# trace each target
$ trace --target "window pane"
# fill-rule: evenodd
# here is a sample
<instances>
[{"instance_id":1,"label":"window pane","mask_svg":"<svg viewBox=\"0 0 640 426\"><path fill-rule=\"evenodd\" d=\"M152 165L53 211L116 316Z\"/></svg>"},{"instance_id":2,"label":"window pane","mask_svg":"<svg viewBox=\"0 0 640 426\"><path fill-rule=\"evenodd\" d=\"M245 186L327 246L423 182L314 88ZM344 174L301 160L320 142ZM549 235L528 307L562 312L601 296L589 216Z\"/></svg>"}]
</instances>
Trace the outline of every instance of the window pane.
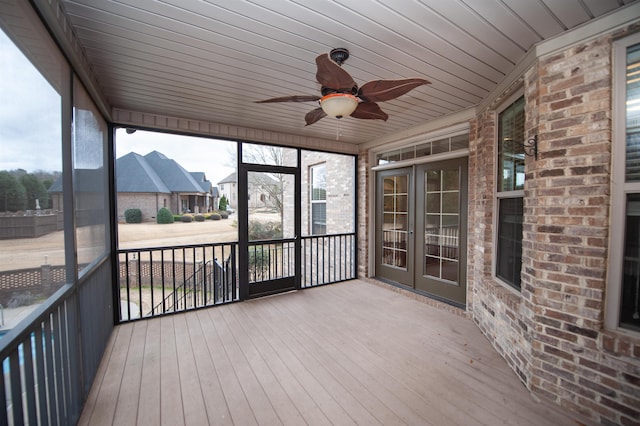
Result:
<instances>
[{"instance_id":1,"label":"window pane","mask_svg":"<svg viewBox=\"0 0 640 426\"><path fill-rule=\"evenodd\" d=\"M459 150L468 148L469 144L469 134L455 136L427 142L422 142L413 146L386 152L378 154L376 158L378 165L417 158Z\"/></svg>"},{"instance_id":2,"label":"window pane","mask_svg":"<svg viewBox=\"0 0 640 426\"><path fill-rule=\"evenodd\" d=\"M522 261L522 242L523 220L523 198L499 199L497 256L496 263L496 275L503 280L514 287L520 290L520 277Z\"/></svg>"},{"instance_id":3,"label":"window pane","mask_svg":"<svg viewBox=\"0 0 640 426\"><path fill-rule=\"evenodd\" d=\"M499 127L498 132L498 191L507 191L520 190L524 188L524 173L525 155L523 146L525 117L524 106L525 106L524 97L521 97L499 115L498 122Z\"/></svg>"},{"instance_id":4,"label":"window pane","mask_svg":"<svg viewBox=\"0 0 640 426\"><path fill-rule=\"evenodd\" d=\"M620 315L620 325L625 328L640 330L640 194L632 194L627 197L626 212L626 219L623 282L622 297Z\"/></svg>"},{"instance_id":5,"label":"window pane","mask_svg":"<svg viewBox=\"0 0 640 426\"><path fill-rule=\"evenodd\" d=\"M79 267L81 271L108 251L107 236L108 223L107 194L107 171L104 152L107 142L107 124L101 117L82 85L76 79L74 86L73 146L74 158L74 184L76 223L77 255Z\"/></svg>"},{"instance_id":6,"label":"window pane","mask_svg":"<svg viewBox=\"0 0 640 426\"><path fill-rule=\"evenodd\" d=\"M326 189L327 185L326 178L326 165L324 163L309 167L311 185L311 235L318 235L326 233Z\"/></svg>"},{"instance_id":7,"label":"window pane","mask_svg":"<svg viewBox=\"0 0 640 426\"><path fill-rule=\"evenodd\" d=\"M636 45L629 48L627 52L627 64L626 103L627 107L626 112L626 181L640 181L640 45Z\"/></svg>"},{"instance_id":8,"label":"window pane","mask_svg":"<svg viewBox=\"0 0 640 426\"><path fill-rule=\"evenodd\" d=\"M22 51L6 34L11 34L11 20L0 22L0 102L0 283L4 289L0 296L0 302L3 306L3 330L12 329L29 313L67 282L65 261L62 171L62 97L69 70L53 42L16 16L13 21L20 32L17 42L28 40L27 45L21 45Z\"/></svg>"},{"instance_id":9,"label":"window pane","mask_svg":"<svg viewBox=\"0 0 640 426\"><path fill-rule=\"evenodd\" d=\"M313 201L320 200L326 200L326 168L325 164L322 164L311 167L311 184L312 192L311 196Z\"/></svg>"},{"instance_id":10,"label":"window pane","mask_svg":"<svg viewBox=\"0 0 640 426\"><path fill-rule=\"evenodd\" d=\"M326 234L326 203L312 203L312 227L311 231L312 235Z\"/></svg>"}]
</instances>

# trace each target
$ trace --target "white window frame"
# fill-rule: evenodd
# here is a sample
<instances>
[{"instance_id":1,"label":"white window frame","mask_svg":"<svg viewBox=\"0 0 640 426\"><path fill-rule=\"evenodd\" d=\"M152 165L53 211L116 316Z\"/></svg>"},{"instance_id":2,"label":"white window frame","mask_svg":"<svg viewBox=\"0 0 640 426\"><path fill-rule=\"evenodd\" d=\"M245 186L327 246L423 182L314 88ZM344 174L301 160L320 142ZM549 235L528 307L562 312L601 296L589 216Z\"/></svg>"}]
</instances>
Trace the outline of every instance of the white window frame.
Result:
<instances>
[{"instance_id":1,"label":"white window frame","mask_svg":"<svg viewBox=\"0 0 640 426\"><path fill-rule=\"evenodd\" d=\"M494 194L493 215L493 233L492 237L493 241L492 248L492 275L494 279L507 289L515 294L520 295L522 290L515 287L498 276L497 271L498 238L499 214L499 204L502 199L513 198L524 198L525 193L524 188L522 190L502 191L498 191L498 172L500 168L498 155L499 151L499 125L498 120L501 113L509 107L516 101L524 95L524 88L521 88L508 97L495 111L495 126L494 137L495 144L494 163L494 173L495 181L493 187ZM525 112L526 110L526 99L525 101Z\"/></svg>"},{"instance_id":2,"label":"white window frame","mask_svg":"<svg viewBox=\"0 0 640 426\"><path fill-rule=\"evenodd\" d=\"M612 74L613 83L612 144L611 200L610 207L610 231L608 271L605 302L605 329L631 334L638 336L638 332L620 327L619 322L622 291L624 252L626 221L626 200L628 194L640 193L640 182L625 182L626 162L626 64L627 48L640 42L640 34L635 34L613 42Z\"/></svg>"}]
</instances>

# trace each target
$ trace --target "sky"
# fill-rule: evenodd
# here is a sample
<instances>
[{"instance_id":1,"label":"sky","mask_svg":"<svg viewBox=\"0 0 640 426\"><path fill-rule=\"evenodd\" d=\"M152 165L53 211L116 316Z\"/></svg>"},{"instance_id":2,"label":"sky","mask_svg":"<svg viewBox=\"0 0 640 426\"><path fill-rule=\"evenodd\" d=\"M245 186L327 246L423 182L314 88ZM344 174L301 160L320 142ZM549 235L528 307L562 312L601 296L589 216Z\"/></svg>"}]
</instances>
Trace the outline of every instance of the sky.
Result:
<instances>
[{"instance_id":1,"label":"sky","mask_svg":"<svg viewBox=\"0 0 640 426\"><path fill-rule=\"evenodd\" d=\"M62 170L61 151L60 96L5 34L0 29L0 170L25 169L28 173L40 170L52 172ZM138 130L132 134L127 134L124 129L117 129L116 134L116 159L132 151L144 155L156 150L175 160L189 172L204 172L207 178L214 185L234 171L231 153L235 151L235 143L219 140L176 135Z\"/></svg>"},{"instance_id":2,"label":"sky","mask_svg":"<svg viewBox=\"0 0 640 426\"><path fill-rule=\"evenodd\" d=\"M30 172L37 170L56 171L61 170L61 153L60 99L57 93L0 29L0 170L10 170L22 168ZM52 141L44 144L43 141Z\"/></svg>"},{"instance_id":3,"label":"sky","mask_svg":"<svg viewBox=\"0 0 640 426\"><path fill-rule=\"evenodd\" d=\"M125 129L117 129L116 134L116 159L130 152L135 152L141 155L145 155L155 150L176 161L189 172L204 172L208 180L214 185L236 170L231 166L235 160L230 154L236 150L236 143L220 140L177 135L139 130L131 134L127 134Z\"/></svg>"}]
</instances>

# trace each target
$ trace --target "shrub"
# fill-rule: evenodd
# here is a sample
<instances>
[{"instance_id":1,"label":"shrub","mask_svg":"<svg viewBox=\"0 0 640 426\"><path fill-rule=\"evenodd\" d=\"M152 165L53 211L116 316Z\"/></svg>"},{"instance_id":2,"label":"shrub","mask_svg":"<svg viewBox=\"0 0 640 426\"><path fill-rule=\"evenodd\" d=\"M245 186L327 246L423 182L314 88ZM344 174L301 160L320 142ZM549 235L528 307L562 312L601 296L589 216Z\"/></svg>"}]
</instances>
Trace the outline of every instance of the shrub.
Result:
<instances>
[{"instance_id":1,"label":"shrub","mask_svg":"<svg viewBox=\"0 0 640 426\"><path fill-rule=\"evenodd\" d=\"M175 214L173 216L172 214L175 223L176 222L177 222L181 220L182 216L183 215Z\"/></svg>"},{"instance_id":2,"label":"shrub","mask_svg":"<svg viewBox=\"0 0 640 426\"><path fill-rule=\"evenodd\" d=\"M174 217L170 211L170 210L164 207L158 211L156 218L157 223L160 224L167 224L174 223Z\"/></svg>"},{"instance_id":3,"label":"shrub","mask_svg":"<svg viewBox=\"0 0 640 426\"><path fill-rule=\"evenodd\" d=\"M188 223L192 222L193 220L193 216L186 214L188 215L185 215L181 216L181 222Z\"/></svg>"},{"instance_id":4,"label":"shrub","mask_svg":"<svg viewBox=\"0 0 640 426\"><path fill-rule=\"evenodd\" d=\"M205 220L205 216L201 214L198 214L194 216L194 220L197 222L204 222Z\"/></svg>"},{"instance_id":5,"label":"shrub","mask_svg":"<svg viewBox=\"0 0 640 426\"><path fill-rule=\"evenodd\" d=\"M212 221L213 220L219 220L221 219L221 215L218 213L212 213L210 217Z\"/></svg>"},{"instance_id":6,"label":"shrub","mask_svg":"<svg viewBox=\"0 0 640 426\"><path fill-rule=\"evenodd\" d=\"M248 232L250 240L266 240L271 239L282 238L282 228L280 223L271 221L267 222L257 221L249 221L249 228Z\"/></svg>"},{"instance_id":7,"label":"shrub","mask_svg":"<svg viewBox=\"0 0 640 426\"><path fill-rule=\"evenodd\" d=\"M132 208L130 209L126 209L124 213L125 217L125 222L128 223L141 223L142 221L142 213L140 209L136 208Z\"/></svg>"},{"instance_id":8,"label":"shrub","mask_svg":"<svg viewBox=\"0 0 640 426\"><path fill-rule=\"evenodd\" d=\"M222 219L228 219L229 215L230 214L226 211L222 211L218 212L218 213Z\"/></svg>"},{"instance_id":9,"label":"shrub","mask_svg":"<svg viewBox=\"0 0 640 426\"><path fill-rule=\"evenodd\" d=\"M264 279L269 270L271 262L270 255L270 250L269 246L259 245L255 245L249 251L249 271L250 279L254 279L257 281Z\"/></svg>"}]
</instances>

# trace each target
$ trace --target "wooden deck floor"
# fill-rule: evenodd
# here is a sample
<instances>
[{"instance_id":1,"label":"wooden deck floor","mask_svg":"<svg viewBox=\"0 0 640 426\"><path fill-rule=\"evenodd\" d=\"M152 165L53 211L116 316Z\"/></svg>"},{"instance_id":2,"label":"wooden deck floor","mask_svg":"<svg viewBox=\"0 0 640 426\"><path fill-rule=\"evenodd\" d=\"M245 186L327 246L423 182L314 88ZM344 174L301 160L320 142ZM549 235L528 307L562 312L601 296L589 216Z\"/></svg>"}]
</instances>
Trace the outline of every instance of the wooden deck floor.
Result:
<instances>
[{"instance_id":1,"label":"wooden deck floor","mask_svg":"<svg viewBox=\"0 0 640 426\"><path fill-rule=\"evenodd\" d=\"M330 424L393 425L559 425L576 423L549 405L536 402L470 320L430 306L379 286L357 280L324 287L118 326L112 336L80 420L79 425L251 425L255 424L324 425Z\"/></svg>"}]
</instances>

